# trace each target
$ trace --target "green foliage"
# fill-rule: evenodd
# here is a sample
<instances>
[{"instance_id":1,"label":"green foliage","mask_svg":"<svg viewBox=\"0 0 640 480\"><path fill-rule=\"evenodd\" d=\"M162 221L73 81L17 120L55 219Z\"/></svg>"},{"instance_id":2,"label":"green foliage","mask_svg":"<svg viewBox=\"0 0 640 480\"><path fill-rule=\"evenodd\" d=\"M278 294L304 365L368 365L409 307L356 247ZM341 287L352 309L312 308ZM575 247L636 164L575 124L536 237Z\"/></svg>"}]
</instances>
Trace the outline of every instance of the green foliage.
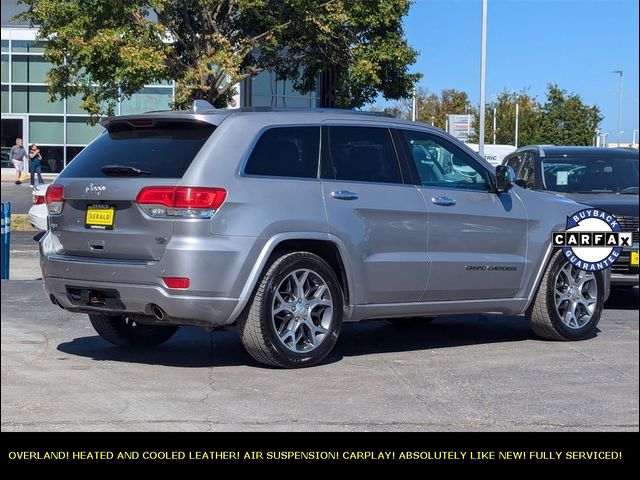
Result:
<instances>
[{"instance_id":1,"label":"green foliage","mask_svg":"<svg viewBox=\"0 0 640 480\"><path fill-rule=\"evenodd\" d=\"M48 76L50 99L82 95L84 108L95 117L101 114L113 114L118 98L127 98L148 83L175 79L177 83L175 107L184 109L197 97L221 107L226 106L236 84L265 70L274 70L280 79L288 79L303 93L313 90L320 73L330 71L338 75L332 97L337 106L357 107L371 101L380 93L386 98L404 98L421 75L408 73L408 66L415 62L418 53L405 42L401 19L409 12L409 0L210 0L20 0L30 8L19 18L40 26L39 39L47 39L44 57L55 65Z\"/></svg>"},{"instance_id":2,"label":"green foliage","mask_svg":"<svg viewBox=\"0 0 640 480\"><path fill-rule=\"evenodd\" d=\"M416 100L416 120L426 123L434 125L444 130L446 126L446 115L451 114L464 114L468 113L472 114L476 111L471 105L466 92L462 92L454 89L445 89L438 94L429 92L425 87L418 87L415 92ZM402 101L395 107L399 113L398 116L408 119L412 119L412 99L410 98Z\"/></svg>"},{"instance_id":3,"label":"green foliage","mask_svg":"<svg viewBox=\"0 0 640 480\"><path fill-rule=\"evenodd\" d=\"M493 103L487 104L485 118L485 144L493 143L493 112L496 107L496 144L515 144L515 106L517 101L519 108L518 142L519 146L534 144L577 145L592 145L594 134L602 118L597 106L586 105L578 94L569 94L555 85L548 85L545 104L540 104L536 98L529 95L526 91L516 92L503 91ZM474 129L478 132L479 114L475 115ZM477 135L471 140L477 142Z\"/></svg>"},{"instance_id":4,"label":"green foliage","mask_svg":"<svg viewBox=\"0 0 640 480\"><path fill-rule=\"evenodd\" d=\"M519 92L510 92L505 90L499 94L495 100L486 106L485 123L485 144L493 143L493 133L494 108L496 117L496 144L514 144L515 139L516 102L518 105L519 113L518 144L523 145L535 143L538 136L538 128L541 116L541 107L536 98L528 94L526 90ZM477 142L479 130L479 113L477 113L474 121L475 137L472 141Z\"/></svg>"},{"instance_id":5,"label":"green foliage","mask_svg":"<svg viewBox=\"0 0 640 480\"><path fill-rule=\"evenodd\" d=\"M592 145L594 135L602 117L597 106L591 106L584 104L583 100L576 94L570 94L556 85L549 84L547 88L547 98L542 108L541 120L538 131L538 143L544 143L560 145Z\"/></svg>"}]
</instances>

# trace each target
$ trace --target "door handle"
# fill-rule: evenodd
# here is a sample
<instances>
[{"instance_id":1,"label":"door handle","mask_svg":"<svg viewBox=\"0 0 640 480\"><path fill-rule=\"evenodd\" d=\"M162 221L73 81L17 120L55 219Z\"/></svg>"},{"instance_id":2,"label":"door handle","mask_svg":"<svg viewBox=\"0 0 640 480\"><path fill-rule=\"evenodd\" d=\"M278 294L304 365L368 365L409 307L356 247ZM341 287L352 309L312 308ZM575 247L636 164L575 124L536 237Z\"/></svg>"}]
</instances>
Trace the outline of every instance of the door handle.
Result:
<instances>
[{"instance_id":1,"label":"door handle","mask_svg":"<svg viewBox=\"0 0 640 480\"><path fill-rule=\"evenodd\" d=\"M331 196L336 199L345 200L357 200L359 197L357 193L349 191L333 191L335 192L331 192Z\"/></svg>"},{"instance_id":2,"label":"door handle","mask_svg":"<svg viewBox=\"0 0 640 480\"><path fill-rule=\"evenodd\" d=\"M432 203L436 205L443 206L453 206L456 204L456 200L454 198L441 196L442 197L433 197L431 200Z\"/></svg>"}]
</instances>

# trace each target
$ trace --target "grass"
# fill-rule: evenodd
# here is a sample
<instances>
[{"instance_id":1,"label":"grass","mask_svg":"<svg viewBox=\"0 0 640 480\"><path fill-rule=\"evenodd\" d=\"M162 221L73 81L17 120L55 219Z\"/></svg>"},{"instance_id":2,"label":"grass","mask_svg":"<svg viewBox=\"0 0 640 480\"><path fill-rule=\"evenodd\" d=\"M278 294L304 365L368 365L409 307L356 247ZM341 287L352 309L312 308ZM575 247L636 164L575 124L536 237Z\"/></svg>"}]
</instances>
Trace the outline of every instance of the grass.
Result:
<instances>
[{"instance_id":1,"label":"grass","mask_svg":"<svg viewBox=\"0 0 640 480\"><path fill-rule=\"evenodd\" d=\"M39 231L33 228L29 222L29 218L27 214L11 214L11 231L26 232L34 232Z\"/></svg>"}]
</instances>

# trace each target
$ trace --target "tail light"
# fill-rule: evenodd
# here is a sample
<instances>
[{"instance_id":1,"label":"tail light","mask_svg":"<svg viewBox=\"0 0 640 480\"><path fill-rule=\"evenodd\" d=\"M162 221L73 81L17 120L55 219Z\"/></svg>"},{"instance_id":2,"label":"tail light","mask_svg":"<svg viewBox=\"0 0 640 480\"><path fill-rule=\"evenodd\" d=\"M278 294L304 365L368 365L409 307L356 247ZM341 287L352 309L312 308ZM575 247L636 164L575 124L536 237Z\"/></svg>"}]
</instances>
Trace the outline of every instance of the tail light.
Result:
<instances>
[{"instance_id":1,"label":"tail light","mask_svg":"<svg viewBox=\"0 0 640 480\"><path fill-rule=\"evenodd\" d=\"M61 185L49 185L46 191L45 196L45 200L49 214L56 215L60 214L62 210L64 201L64 187Z\"/></svg>"},{"instance_id":2,"label":"tail light","mask_svg":"<svg viewBox=\"0 0 640 480\"><path fill-rule=\"evenodd\" d=\"M184 187L152 186L142 188L136 198L136 202L148 215L155 217L211 218L224 202L228 192L223 188L195 187Z\"/></svg>"},{"instance_id":3,"label":"tail light","mask_svg":"<svg viewBox=\"0 0 640 480\"><path fill-rule=\"evenodd\" d=\"M33 195L33 205L36 205L45 204L45 196L43 195Z\"/></svg>"},{"instance_id":4,"label":"tail light","mask_svg":"<svg viewBox=\"0 0 640 480\"><path fill-rule=\"evenodd\" d=\"M162 277L163 281L167 287L177 289L185 289L189 287L190 283L190 279L186 277Z\"/></svg>"}]
</instances>

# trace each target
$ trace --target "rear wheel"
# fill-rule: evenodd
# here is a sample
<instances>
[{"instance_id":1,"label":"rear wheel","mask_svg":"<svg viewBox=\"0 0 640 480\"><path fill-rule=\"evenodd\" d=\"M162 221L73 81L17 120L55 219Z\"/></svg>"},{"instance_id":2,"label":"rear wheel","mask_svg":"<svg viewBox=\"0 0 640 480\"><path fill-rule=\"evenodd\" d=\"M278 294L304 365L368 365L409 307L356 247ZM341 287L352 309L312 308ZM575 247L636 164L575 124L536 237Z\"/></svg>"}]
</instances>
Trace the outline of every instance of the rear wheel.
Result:
<instances>
[{"instance_id":1,"label":"rear wheel","mask_svg":"<svg viewBox=\"0 0 640 480\"><path fill-rule=\"evenodd\" d=\"M534 300L526 313L530 327L539 337L556 340L579 340L588 337L595 329L600 319L604 301L604 280L602 272L590 272L578 269L567 260L562 251L558 251L551 259Z\"/></svg>"},{"instance_id":2,"label":"rear wheel","mask_svg":"<svg viewBox=\"0 0 640 480\"><path fill-rule=\"evenodd\" d=\"M155 346L163 343L171 338L177 330L179 326L169 326L147 325L135 322L130 316L120 315L113 316L90 314L89 318L92 325L98 334L107 341L115 345L125 347L142 347Z\"/></svg>"},{"instance_id":3,"label":"rear wheel","mask_svg":"<svg viewBox=\"0 0 640 480\"><path fill-rule=\"evenodd\" d=\"M335 345L342 325L344 303L342 290L335 274L326 262L318 256L307 252L296 252L283 255L273 262L261 280L251 300L251 304L238 322L242 342L248 353L256 360L262 363L279 367L294 368L315 365L324 359Z\"/></svg>"}]
</instances>

